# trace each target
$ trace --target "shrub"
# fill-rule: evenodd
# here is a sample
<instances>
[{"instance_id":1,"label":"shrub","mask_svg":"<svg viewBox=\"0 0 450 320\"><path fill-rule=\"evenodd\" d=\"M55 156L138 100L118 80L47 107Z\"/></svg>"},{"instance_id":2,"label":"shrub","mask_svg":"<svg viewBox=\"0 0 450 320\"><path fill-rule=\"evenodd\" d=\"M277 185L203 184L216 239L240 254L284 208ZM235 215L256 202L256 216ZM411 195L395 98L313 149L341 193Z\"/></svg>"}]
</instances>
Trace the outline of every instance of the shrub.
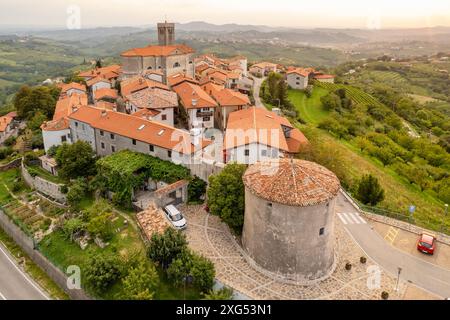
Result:
<instances>
[{"instance_id":1,"label":"shrub","mask_svg":"<svg viewBox=\"0 0 450 320\"><path fill-rule=\"evenodd\" d=\"M11 147L8 147L4 148L0 148L0 160L6 159L9 156L14 152L12 148Z\"/></svg>"},{"instance_id":2,"label":"shrub","mask_svg":"<svg viewBox=\"0 0 450 320\"><path fill-rule=\"evenodd\" d=\"M151 260L160 264L163 269L167 269L174 259L175 259L187 249L187 243L186 236L180 232L175 230L169 227L162 235L156 233L151 237L148 249L148 255Z\"/></svg>"},{"instance_id":3,"label":"shrub","mask_svg":"<svg viewBox=\"0 0 450 320\"><path fill-rule=\"evenodd\" d=\"M365 257L361 257L360 260L361 263L364 264L367 262L367 258Z\"/></svg>"},{"instance_id":4,"label":"shrub","mask_svg":"<svg viewBox=\"0 0 450 320\"><path fill-rule=\"evenodd\" d=\"M17 138L15 136L11 136L5 140L4 143L5 146L10 147L14 145L15 145Z\"/></svg>"},{"instance_id":5,"label":"shrub","mask_svg":"<svg viewBox=\"0 0 450 320\"><path fill-rule=\"evenodd\" d=\"M88 189L88 185L85 179L80 178L73 182L69 189L67 193L67 200L69 204L71 206L76 208L81 200L86 196Z\"/></svg>"},{"instance_id":6,"label":"shrub","mask_svg":"<svg viewBox=\"0 0 450 320\"><path fill-rule=\"evenodd\" d=\"M71 219L66 221L63 225L62 230L65 236L72 241L73 241L73 236L77 233L81 231L85 230L86 226L85 222L84 222L79 218L73 218Z\"/></svg>"},{"instance_id":7,"label":"shrub","mask_svg":"<svg viewBox=\"0 0 450 320\"><path fill-rule=\"evenodd\" d=\"M102 293L104 292L119 279L122 273L122 261L112 255L95 253L90 256L85 267L85 278L87 282L88 287L92 289L95 293Z\"/></svg>"},{"instance_id":8,"label":"shrub","mask_svg":"<svg viewBox=\"0 0 450 320\"><path fill-rule=\"evenodd\" d=\"M384 191L378 181L378 179L371 175L364 175L359 182L357 187L356 198L362 202L363 204L368 205L375 206L380 202L384 200Z\"/></svg>"},{"instance_id":9,"label":"shrub","mask_svg":"<svg viewBox=\"0 0 450 320\"><path fill-rule=\"evenodd\" d=\"M389 293L385 291L383 291L381 295L381 298L384 300L388 300L389 296Z\"/></svg>"},{"instance_id":10,"label":"shrub","mask_svg":"<svg viewBox=\"0 0 450 320\"><path fill-rule=\"evenodd\" d=\"M197 177L194 177L194 178L190 183L188 187L188 194L189 202L192 203L202 203L202 196L203 198L206 192L207 183Z\"/></svg>"},{"instance_id":11,"label":"shrub","mask_svg":"<svg viewBox=\"0 0 450 320\"><path fill-rule=\"evenodd\" d=\"M233 289L225 287L219 290L211 290L206 294L205 295L204 300L232 300L233 294Z\"/></svg>"},{"instance_id":12,"label":"shrub","mask_svg":"<svg viewBox=\"0 0 450 320\"><path fill-rule=\"evenodd\" d=\"M352 269L352 264L348 262L347 262L345 266L345 269L349 271Z\"/></svg>"}]
</instances>

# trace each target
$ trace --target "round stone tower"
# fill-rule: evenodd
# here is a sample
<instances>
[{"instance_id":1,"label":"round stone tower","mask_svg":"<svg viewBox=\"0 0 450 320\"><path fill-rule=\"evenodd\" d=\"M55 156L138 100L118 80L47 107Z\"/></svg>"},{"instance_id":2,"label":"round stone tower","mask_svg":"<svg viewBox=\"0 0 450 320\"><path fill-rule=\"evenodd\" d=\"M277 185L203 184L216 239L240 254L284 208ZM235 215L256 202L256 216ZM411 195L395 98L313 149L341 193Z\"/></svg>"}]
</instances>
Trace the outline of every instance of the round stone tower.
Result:
<instances>
[{"instance_id":1,"label":"round stone tower","mask_svg":"<svg viewBox=\"0 0 450 320\"><path fill-rule=\"evenodd\" d=\"M253 165L248 169L243 178L245 186L245 217L242 241L244 248L256 264L266 270L289 280L300 282L307 282L322 279L328 276L333 272L335 265L334 211L336 199L340 188L340 183L335 174L318 164L302 160L280 159Z\"/></svg>"}]
</instances>

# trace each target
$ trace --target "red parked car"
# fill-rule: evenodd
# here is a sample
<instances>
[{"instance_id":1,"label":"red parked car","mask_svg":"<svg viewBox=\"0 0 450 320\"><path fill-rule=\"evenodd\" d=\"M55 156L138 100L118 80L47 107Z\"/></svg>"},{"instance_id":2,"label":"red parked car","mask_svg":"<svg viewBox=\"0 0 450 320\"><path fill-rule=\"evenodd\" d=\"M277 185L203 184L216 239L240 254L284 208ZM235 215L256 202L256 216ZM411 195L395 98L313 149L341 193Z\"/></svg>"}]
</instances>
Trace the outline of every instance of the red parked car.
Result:
<instances>
[{"instance_id":1,"label":"red parked car","mask_svg":"<svg viewBox=\"0 0 450 320\"><path fill-rule=\"evenodd\" d=\"M417 245L417 249L420 251L424 253L433 255L435 250L436 244L436 238L434 235L423 233L418 241Z\"/></svg>"}]
</instances>

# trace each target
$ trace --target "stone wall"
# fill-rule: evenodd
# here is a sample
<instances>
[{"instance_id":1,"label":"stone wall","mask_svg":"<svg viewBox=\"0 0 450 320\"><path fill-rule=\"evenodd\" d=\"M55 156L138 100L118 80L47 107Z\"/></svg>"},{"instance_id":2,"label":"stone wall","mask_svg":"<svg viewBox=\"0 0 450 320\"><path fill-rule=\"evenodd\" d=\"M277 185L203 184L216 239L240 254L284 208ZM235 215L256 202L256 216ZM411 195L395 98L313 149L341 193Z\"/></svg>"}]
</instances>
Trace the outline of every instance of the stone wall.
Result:
<instances>
[{"instance_id":1,"label":"stone wall","mask_svg":"<svg viewBox=\"0 0 450 320\"><path fill-rule=\"evenodd\" d=\"M191 173L192 176L196 176L203 180L203 181L208 182L209 178L209 176L218 174L222 171L225 166L223 163L209 162L202 161L201 163L197 163L184 165L186 167L190 169Z\"/></svg>"},{"instance_id":2,"label":"stone wall","mask_svg":"<svg viewBox=\"0 0 450 320\"><path fill-rule=\"evenodd\" d=\"M36 190L41 193L61 203L66 203L67 199L66 195L61 192L62 184L57 184L46 180L40 177L36 176L37 177L32 177L22 162L22 175L25 181L28 185Z\"/></svg>"},{"instance_id":3,"label":"stone wall","mask_svg":"<svg viewBox=\"0 0 450 320\"><path fill-rule=\"evenodd\" d=\"M326 278L334 271L335 265L334 230L334 213L335 199L328 204L324 204L307 207L297 207L268 202L254 195L246 188L245 197L245 217L242 242L244 248L252 259L262 268L296 282L307 282ZM323 227L323 234L319 233Z\"/></svg>"},{"instance_id":4,"label":"stone wall","mask_svg":"<svg viewBox=\"0 0 450 320\"><path fill-rule=\"evenodd\" d=\"M7 171L11 169L20 167L22 160L23 159L19 158L15 160L14 160L7 164L0 166L0 172L2 172Z\"/></svg>"},{"instance_id":5,"label":"stone wall","mask_svg":"<svg viewBox=\"0 0 450 320\"><path fill-rule=\"evenodd\" d=\"M4 212L0 210L0 226L27 254L39 267L45 271L50 278L74 300L90 300L91 298L82 290L70 290L67 286L67 276L59 269L54 265L43 255L37 250L36 245L33 239L29 237L17 226L14 223Z\"/></svg>"}]
</instances>

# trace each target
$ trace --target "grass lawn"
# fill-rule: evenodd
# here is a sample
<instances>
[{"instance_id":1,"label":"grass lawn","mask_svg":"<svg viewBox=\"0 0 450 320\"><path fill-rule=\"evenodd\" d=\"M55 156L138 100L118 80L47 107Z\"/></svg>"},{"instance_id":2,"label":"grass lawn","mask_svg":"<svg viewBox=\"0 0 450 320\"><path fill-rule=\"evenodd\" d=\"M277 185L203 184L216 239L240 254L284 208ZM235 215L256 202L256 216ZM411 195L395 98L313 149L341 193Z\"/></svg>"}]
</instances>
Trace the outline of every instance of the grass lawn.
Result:
<instances>
[{"instance_id":1,"label":"grass lawn","mask_svg":"<svg viewBox=\"0 0 450 320\"><path fill-rule=\"evenodd\" d=\"M323 109L320 99L324 96L328 94L328 90L318 87L314 87L311 97L309 99L303 91L290 89L288 92L289 99L296 107L298 111L301 118L305 121L310 124L316 125L322 120L328 116L329 112Z\"/></svg>"},{"instance_id":2,"label":"grass lawn","mask_svg":"<svg viewBox=\"0 0 450 320\"><path fill-rule=\"evenodd\" d=\"M11 188L15 180L20 176L20 172L19 169L12 169L14 170L9 170L4 172L0 172L0 205L4 205L14 199L13 198L8 191L5 186L5 183L11 191Z\"/></svg>"}]
</instances>

